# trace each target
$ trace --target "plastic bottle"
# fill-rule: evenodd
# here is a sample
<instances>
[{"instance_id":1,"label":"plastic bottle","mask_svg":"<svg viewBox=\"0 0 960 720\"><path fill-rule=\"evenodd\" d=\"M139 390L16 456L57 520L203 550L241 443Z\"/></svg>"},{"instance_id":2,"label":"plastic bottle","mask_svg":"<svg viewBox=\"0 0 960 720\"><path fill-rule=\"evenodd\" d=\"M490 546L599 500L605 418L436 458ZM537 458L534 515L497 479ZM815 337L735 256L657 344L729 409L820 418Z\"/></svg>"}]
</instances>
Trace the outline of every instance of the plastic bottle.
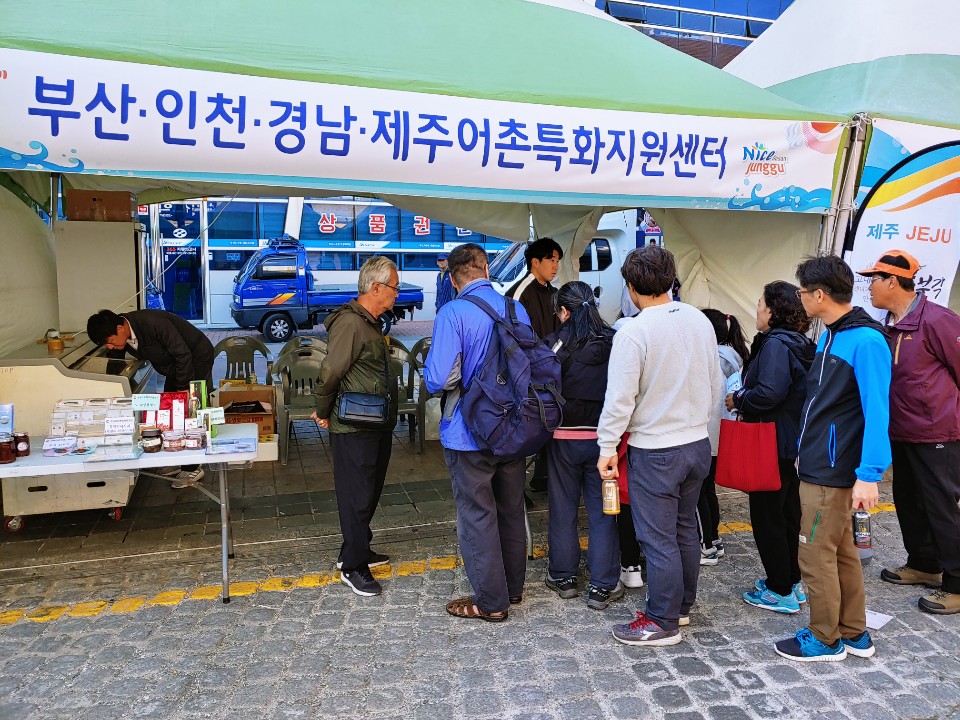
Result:
<instances>
[{"instance_id":1,"label":"plastic bottle","mask_svg":"<svg viewBox=\"0 0 960 720\"><path fill-rule=\"evenodd\" d=\"M871 517L869 512L863 509L862 504L852 515L854 543L858 550L862 564L869 564L873 558Z\"/></svg>"},{"instance_id":2,"label":"plastic bottle","mask_svg":"<svg viewBox=\"0 0 960 720\"><path fill-rule=\"evenodd\" d=\"M617 480L611 478L603 481L602 486L602 508L604 514L613 515L619 514L621 510L620 506L619 489Z\"/></svg>"}]
</instances>

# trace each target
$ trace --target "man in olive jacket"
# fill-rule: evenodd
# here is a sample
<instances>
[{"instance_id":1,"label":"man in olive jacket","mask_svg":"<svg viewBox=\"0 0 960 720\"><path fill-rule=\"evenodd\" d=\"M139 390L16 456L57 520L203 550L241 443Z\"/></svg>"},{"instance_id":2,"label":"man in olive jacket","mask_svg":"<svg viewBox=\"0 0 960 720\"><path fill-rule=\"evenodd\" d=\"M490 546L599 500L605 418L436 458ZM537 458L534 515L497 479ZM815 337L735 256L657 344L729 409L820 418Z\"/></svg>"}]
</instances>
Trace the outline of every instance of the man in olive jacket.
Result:
<instances>
[{"instance_id":1,"label":"man in olive jacket","mask_svg":"<svg viewBox=\"0 0 960 720\"><path fill-rule=\"evenodd\" d=\"M389 558L371 551L372 534L370 524L382 491L392 448L392 431L397 415L396 379L391 371L387 344L380 330L379 316L393 307L398 294L399 278L395 264L385 257L375 256L365 262L360 271L358 284L359 296L329 315L324 323L328 332L328 353L321 364L319 385L314 390L317 408L313 417L321 427L329 430L334 464L334 480L343 542L337 565L341 570L341 582L361 596L378 595L383 590L371 573L370 567L385 564ZM385 430L372 430L353 427L337 416L338 398L345 391L391 396L389 419Z\"/></svg>"}]
</instances>

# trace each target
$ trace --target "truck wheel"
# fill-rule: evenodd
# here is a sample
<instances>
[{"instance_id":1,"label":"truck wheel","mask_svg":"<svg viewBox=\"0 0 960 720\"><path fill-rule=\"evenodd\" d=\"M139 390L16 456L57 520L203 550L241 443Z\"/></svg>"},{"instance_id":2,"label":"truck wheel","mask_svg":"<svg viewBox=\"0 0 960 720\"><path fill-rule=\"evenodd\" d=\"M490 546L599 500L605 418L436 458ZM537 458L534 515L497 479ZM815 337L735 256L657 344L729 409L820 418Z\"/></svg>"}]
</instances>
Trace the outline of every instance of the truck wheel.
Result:
<instances>
[{"instance_id":1,"label":"truck wheel","mask_svg":"<svg viewBox=\"0 0 960 720\"><path fill-rule=\"evenodd\" d=\"M378 317L381 327L381 332L384 336L388 335L391 328L393 324L393 317L391 313L384 313Z\"/></svg>"},{"instance_id":2,"label":"truck wheel","mask_svg":"<svg viewBox=\"0 0 960 720\"><path fill-rule=\"evenodd\" d=\"M294 328L289 316L283 313L275 313L267 317L263 324L262 332L269 341L274 342L285 342L293 336L294 332Z\"/></svg>"}]
</instances>

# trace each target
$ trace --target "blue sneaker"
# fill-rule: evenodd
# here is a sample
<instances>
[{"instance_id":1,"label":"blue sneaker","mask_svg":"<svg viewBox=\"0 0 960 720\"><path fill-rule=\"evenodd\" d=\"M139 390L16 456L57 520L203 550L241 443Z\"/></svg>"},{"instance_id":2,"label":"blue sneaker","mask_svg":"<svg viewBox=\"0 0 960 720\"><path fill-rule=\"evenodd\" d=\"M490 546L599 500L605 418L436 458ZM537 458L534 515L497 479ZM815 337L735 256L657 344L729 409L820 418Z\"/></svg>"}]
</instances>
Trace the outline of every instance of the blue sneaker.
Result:
<instances>
[{"instance_id":1,"label":"blue sneaker","mask_svg":"<svg viewBox=\"0 0 960 720\"><path fill-rule=\"evenodd\" d=\"M868 658L874 655L876 649L868 632L864 631L859 635L850 639L843 639L842 641L848 653L858 657Z\"/></svg>"},{"instance_id":2,"label":"blue sneaker","mask_svg":"<svg viewBox=\"0 0 960 720\"><path fill-rule=\"evenodd\" d=\"M777 654L785 658L801 662L834 662L846 659L847 653L845 642L839 639L831 645L827 645L816 638L808 628L804 628L796 633L794 637L776 642L774 646Z\"/></svg>"},{"instance_id":3,"label":"blue sneaker","mask_svg":"<svg viewBox=\"0 0 960 720\"><path fill-rule=\"evenodd\" d=\"M750 605L775 612L789 614L794 614L799 612L799 605L796 598L792 593L785 596L780 595L768 589L750 591L743 594L743 601Z\"/></svg>"},{"instance_id":4,"label":"blue sneaker","mask_svg":"<svg viewBox=\"0 0 960 720\"><path fill-rule=\"evenodd\" d=\"M807 597L803 588L802 584L799 582L793 586L792 591L797 601L798 605L807 604ZM754 586L756 590L763 591L768 590L764 579L759 579L755 581Z\"/></svg>"}]
</instances>

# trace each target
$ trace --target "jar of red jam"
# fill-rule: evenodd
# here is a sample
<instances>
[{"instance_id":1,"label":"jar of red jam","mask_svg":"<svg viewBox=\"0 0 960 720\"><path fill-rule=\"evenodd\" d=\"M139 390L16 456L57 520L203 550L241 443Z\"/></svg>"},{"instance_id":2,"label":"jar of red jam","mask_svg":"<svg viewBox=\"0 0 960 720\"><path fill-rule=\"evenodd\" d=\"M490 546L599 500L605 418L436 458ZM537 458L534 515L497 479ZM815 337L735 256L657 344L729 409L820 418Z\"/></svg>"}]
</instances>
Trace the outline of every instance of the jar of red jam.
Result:
<instances>
[{"instance_id":1,"label":"jar of red jam","mask_svg":"<svg viewBox=\"0 0 960 720\"><path fill-rule=\"evenodd\" d=\"M160 452L162 449L162 432L158 427L147 426L140 429L141 440L143 451L149 453Z\"/></svg>"},{"instance_id":2,"label":"jar of red jam","mask_svg":"<svg viewBox=\"0 0 960 720\"><path fill-rule=\"evenodd\" d=\"M14 432L13 437L16 448L16 457L25 457L30 455L30 443L29 434L26 432Z\"/></svg>"},{"instance_id":3,"label":"jar of red jam","mask_svg":"<svg viewBox=\"0 0 960 720\"><path fill-rule=\"evenodd\" d=\"M8 433L0 434L0 464L5 464L15 462L16 458L16 448L13 436Z\"/></svg>"}]
</instances>

